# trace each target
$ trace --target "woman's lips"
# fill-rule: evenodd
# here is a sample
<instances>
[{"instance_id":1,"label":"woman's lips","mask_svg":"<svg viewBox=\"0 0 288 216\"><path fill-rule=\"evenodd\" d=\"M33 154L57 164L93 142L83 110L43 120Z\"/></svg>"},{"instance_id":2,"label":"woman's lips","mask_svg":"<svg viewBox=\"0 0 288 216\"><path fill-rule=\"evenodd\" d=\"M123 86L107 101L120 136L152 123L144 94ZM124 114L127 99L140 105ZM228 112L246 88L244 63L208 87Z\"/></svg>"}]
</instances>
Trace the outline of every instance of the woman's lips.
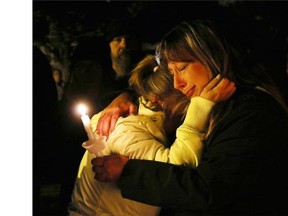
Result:
<instances>
[{"instance_id":1,"label":"woman's lips","mask_svg":"<svg viewBox=\"0 0 288 216\"><path fill-rule=\"evenodd\" d=\"M194 95L195 90L195 86L191 88L186 94L186 96L191 97Z\"/></svg>"}]
</instances>

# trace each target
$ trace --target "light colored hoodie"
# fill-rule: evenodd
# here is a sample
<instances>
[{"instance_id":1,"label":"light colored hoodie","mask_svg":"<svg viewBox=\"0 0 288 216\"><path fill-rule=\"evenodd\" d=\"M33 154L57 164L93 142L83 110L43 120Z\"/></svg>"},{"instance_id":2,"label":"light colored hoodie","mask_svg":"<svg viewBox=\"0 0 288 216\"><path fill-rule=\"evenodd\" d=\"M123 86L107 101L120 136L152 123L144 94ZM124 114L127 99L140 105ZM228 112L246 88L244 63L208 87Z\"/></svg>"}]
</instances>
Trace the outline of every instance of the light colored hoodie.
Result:
<instances>
[{"instance_id":1,"label":"light colored hoodie","mask_svg":"<svg viewBox=\"0 0 288 216\"><path fill-rule=\"evenodd\" d=\"M182 125L176 130L176 138L170 149L165 146L167 141L163 127L165 117L163 111L153 111L147 108L143 104L139 103L138 115L131 115L125 118L122 117L118 119L115 129L110 135L105 148L102 155L109 155L114 153L127 156L132 159L139 159L152 160L176 164L184 164L192 167L196 167L201 159L203 147L202 141L204 137L207 126L209 115L214 103L201 97L193 97L189 106L185 119ZM96 215L102 216L110 215L115 216L119 215L128 216L151 216L158 215L161 208L122 198L121 192L114 183L105 183L95 180L91 160L96 156L86 151L80 164L78 174L72 194L72 200L68 207L69 215L87 215L91 216ZM101 112L91 118L92 131L96 131L96 127L101 114Z\"/></svg>"}]
</instances>

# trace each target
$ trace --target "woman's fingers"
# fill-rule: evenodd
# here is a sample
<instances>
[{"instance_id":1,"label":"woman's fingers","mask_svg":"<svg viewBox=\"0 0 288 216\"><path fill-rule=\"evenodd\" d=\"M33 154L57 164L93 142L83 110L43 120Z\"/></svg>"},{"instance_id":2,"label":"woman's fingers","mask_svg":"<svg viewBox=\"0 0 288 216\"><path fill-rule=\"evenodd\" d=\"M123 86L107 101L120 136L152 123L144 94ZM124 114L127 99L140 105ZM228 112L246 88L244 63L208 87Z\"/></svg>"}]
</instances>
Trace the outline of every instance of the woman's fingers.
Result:
<instances>
[{"instance_id":1,"label":"woman's fingers","mask_svg":"<svg viewBox=\"0 0 288 216\"><path fill-rule=\"evenodd\" d=\"M111 111L107 112L103 112L101 116L98 121L97 128L97 133L100 135L106 136L107 139L109 136L110 127L111 117Z\"/></svg>"},{"instance_id":2,"label":"woman's fingers","mask_svg":"<svg viewBox=\"0 0 288 216\"><path fill-rule=\"evenodd\" d=\"M97 133L100 135L104 135L108 139L109 135L115 128L116 123L120 116L126 116L132 114L136 114L137 112L137 104L136 106L128 93L122 93L117 97L102 111L102 115L100 117L98 121L97 128Z\"/></svg>"},{"instance_id":3,"label":"woman's fingers","mask_svg":"<svg viewBox=\"0 0 288 216\"><path fill-rule=\"evenodd\" d=\"M127 157L119 155L108 155L110 156L99 157L92 159L91 164L92 162L92 169L95 174L94 178L100 181L109 182L117 182L122 172L124 167L128 161L129 160Z\"/></svg>"},{"instance_id":4,"label":"woman's fingers","mask_svg":"<svg viewBox=\"0 0 288 216\"><path fill-rule=\"evenodd\" d=\"M208 91L214 88L222 79L220 74L219 74L211 80L205 87L203 90Z\"/></svg>"},{"instance_id":5,"label":"woman's fingers","mask_svg":"<svg viewBox=\"0 0 288 216\"><path fill-rule=\"evenodd\" d=\"M220 77L222 76L218 75L207 84L201 93L200 96L205 98L214 102L218 102L226 100L231 97L236 90L235 84L234 82L229 80L226 78L222 78Z\"/></svg>"}]
</instances>

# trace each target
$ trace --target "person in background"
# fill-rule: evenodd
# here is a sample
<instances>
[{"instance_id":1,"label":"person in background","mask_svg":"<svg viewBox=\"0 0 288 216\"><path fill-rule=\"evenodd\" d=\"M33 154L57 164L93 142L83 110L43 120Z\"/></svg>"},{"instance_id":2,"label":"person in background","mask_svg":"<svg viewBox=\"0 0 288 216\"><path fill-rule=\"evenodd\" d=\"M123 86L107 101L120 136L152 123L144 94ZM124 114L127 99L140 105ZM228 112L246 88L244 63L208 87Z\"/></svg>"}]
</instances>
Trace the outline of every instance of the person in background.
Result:
<instances>
[{"instance_id":1,"label":"person in background","mask_svg":"<svg viewBox=\"0 0 288 216\"><path fill-rule=\"evenodd\" d=\"M91 113L99 112L100 108L97 103L97 101L103 92L103 79L104 71L102 62L104 61L103 56L102 58L104 47L104 39L100 37L95 37L95 38L79 40L77 46L74 50L71 57L70 72L70 76L68 81L65 87L65 91L63 96L63 100L66 105L67 109L75 107L80 101L90 106Z\"/></svg>"},{"instance_id":2,"label":"person in background","mask_svg":"<svg viewBox=\"0 0 288 216\"><path fill-rule=\"evenodd\" d=\"M86 133L78 114L76 114L75 109L79 103L85 103L89 109L89 114L98 113L113 100L115 96L128 87L128 81L131 71L138 61L141 50L141 43L135 34L135 29L132 23L132 19L122 17L110 20L104 31L104 36L100 36L78 40L78 45L72 53L70 69L71 74L69 80L65 86L63 97L61 104L62 110L61 119L63 128L62 133L64 137L64 141L61 147L63 153L69 148L69 155L67 155L63 165L65 167L69 166L70 168L63 171L63 178L64 184L61 192L61 196L66 207L70 199L70 195L73 189L74 181L84 150L79 143L86 139Z\"/></svg>"},{"instance_id":3,"label":"person in background","mask_svg":"<svg viewBox=\"0 0 288 216\"><path fill-rule=\"evenodd\" d=\"M219 74L235 82L237 90L232 97L227 100L217 104L213 107L208 129L204 143L205 147L200 164L195 168L145 160L138 160L119 155L115 155L96 158L92 160L93 168L97 180L105 182L115 182L121 191L122 197L129 199L174 210L176 215L288 215L287 196L288 191L286 170L288 163L286 159L286 154L288 150L288 118L287 107L277 87L262 69L258 67L257 62L250 62L249 56L240 52L234 48L228 38L218 32L211 22L198 21L180 23L163 37L157 53L160 65L168 69L174 78L174 87L187 96L193 98L198 96L209 81ZM99 125L100 119L97 128L105 128L101 132L109 131L109 125L115 117L111 111L118 110L116 116L122 113L128 114L132 103L114 100L112 105L103 116L108 121L102 120L106 125ZM127 99L127 95L119 97Z\"/></svg>"},{"instance_id":4,"label":"person in background","mask_svg":"<svg viewBox=\"0 0 288 216\"><path fill-rule=\"evenodd\" d=\"M75 176L84 151L79 143L85 139L86 135L83 126L79 117L75 112L75 108L80 102L86 104L89 108L89 114L97 113L105 107L124 89L128 88L128 81L131 71L134 67L140 58L141 52L141 43L138 39L136 33L132 20L127 18L112 18L108 23L104 31L104 37L100 37L79 41L79 44L74 51L71 60L71 76L65 88L62 103L63 114L61 115L63 128L63 135L65 139L62 150L69 149L70 153L65 160L65 166L69 166L71 170L65 170L66 174L64 176L65 182L62 194L66 206L70 199L70 195L73 189L74 181Z\"/></svg>"},{"instance_id":5,"label":"person in background","mask_svg":"<svg viewBox=\"0 0 288 216\"><path fill-rule=\"evenodd\" d=\"M79 103L84 103L89 109L88 114L96 113L100 111L100 107L98 105L97 100L102 93L103 73L103 67L99 58L101 55L100 50L101 42L104 42L99 38L81 40L78 42L78 46L75 48L71 57L70 72L70 77L64 88L64 93L60 104L62 113L61 114L61 119L62 133L64 138L63 142L57 149L62 152L62 162L59 166L63 167L61 174L63 183L61 189L60 197L63 203L62 205L65 209L70 200L70 195L74 186L75 176L77 175L78 167L84 152L84 150L79 143L81 143L88 137L84 129L79 115L76 111L76 108ZM65 160L63 160L63 154L65 154ZM69 148L69 154L66 152ZM69 166L69 170L65 168Z\"/></svg>"},{"instance_id":6,"label":"person in background","mask_svg":"<svg viewBox=\"0 0 288 216\"><path fill-rule=\"evenodd\" d=\"M112 19L107 25L104 32L105 41L107 45L107 50L109 50L109 56L103 65L104 71L103 84L103 92L102 96L98 101L102 108L106 107L119 93L128 88L128 81L130 77L131 72L138 62L143 58L142 45L140 37L137 34L137 30L135 22L132 18L121 17L117 17Z\"/></svg>"},{"instance_id":7,"label":"person in background","mask_svg":"<svg viewBox=\"0 0 288 216\"><path fill-rule=\"evenodd\" d=\"M133 71L129 80L130 87L134 89L137 93L139 101L138 115L132 115L126 118L120 118L117 122L115 131L111 133L107 141L106 146L102 153L105 155L118 154L126 155L131 158L152 160L175 164L184 164L188 166L195 167L200 163L203 149L202 139L207 127L207 121L211 109L215 103L225 100L230 97L235 90L234 83L224 79L215 78L201 95L202 96L190 100L180 92L174 89L172 83L172 76L158 67L154 55L149 55L139 62ZM90 152L86 151L82 159L72 195L72 200L68 207L69 215L118 215L120 211L124 215L159 215L160 208L155 206L148 205L130 200L123 199L119 190L113 183L108 184L95 181L90 161L96 156ZM92 117L91 125L94 132L101 112ZM174 134L178 126L176 138L174 142L168 138L170 134ZM190 118L183 120L187 111ZM189 136L189 142L186 141Z\"/></svg>"},{"instance_id":8,"label":"person in background","mask_svg":"<svg viewBox=\"0 0 288 216\"><path fill-rule=\"evenodd\" d=\"M33 212L37 215L43 215L45 212L45 206L50 204L51 202L43 203L43 198L41 192L45 187L47 185L57 184L61 182L61 176L58 175L62 169L58 166L60 159L59 151L56 151L62 142L61 128L59 118L60 120L60 113L58 105L57 92L56 85L53 79L51 66L47 57L41 50L37 44L44 39L49 32L49 22L43 18L36 19L36 16L33 20L33 90ZM59 203L57 199L53 205L58 205ZM52 157L54 160L50 161ZM61 159L63 156L61 153Z\"/></svg>"},{"instance_id":9,"label":"person in background","mask_svg":"<svg viewBox=\"0 0 288 216\"><path fill-rule=\"evenodd\" d=\"M52 72L54 81L55 81L57 90L58 100L59 101L63 100L62 99L64 87L64 82L62 78L62 71L60 69L54 68Z\"/></svg>"}]
</instances>

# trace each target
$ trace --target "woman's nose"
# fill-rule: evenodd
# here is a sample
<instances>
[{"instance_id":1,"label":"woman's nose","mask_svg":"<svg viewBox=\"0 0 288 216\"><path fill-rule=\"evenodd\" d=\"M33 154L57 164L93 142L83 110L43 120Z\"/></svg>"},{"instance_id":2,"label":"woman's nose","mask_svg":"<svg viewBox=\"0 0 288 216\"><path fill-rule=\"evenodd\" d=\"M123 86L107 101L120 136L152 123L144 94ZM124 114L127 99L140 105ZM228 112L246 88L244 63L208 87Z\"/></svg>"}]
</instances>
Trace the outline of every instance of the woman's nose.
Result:
<instances>
[{"instance_id":1,"label":"woman's nose","mask_svg":"<svg viewBox=\"0 0 288 216\"><path fill-rule=\"evenodd\" d=\"M174 78L173 85L174 83L174 88L180 90L181 91L185 86L185 82L183 82L183 81L177 74L177 73L174 74Z\"/></svg>"}]
</instances>

